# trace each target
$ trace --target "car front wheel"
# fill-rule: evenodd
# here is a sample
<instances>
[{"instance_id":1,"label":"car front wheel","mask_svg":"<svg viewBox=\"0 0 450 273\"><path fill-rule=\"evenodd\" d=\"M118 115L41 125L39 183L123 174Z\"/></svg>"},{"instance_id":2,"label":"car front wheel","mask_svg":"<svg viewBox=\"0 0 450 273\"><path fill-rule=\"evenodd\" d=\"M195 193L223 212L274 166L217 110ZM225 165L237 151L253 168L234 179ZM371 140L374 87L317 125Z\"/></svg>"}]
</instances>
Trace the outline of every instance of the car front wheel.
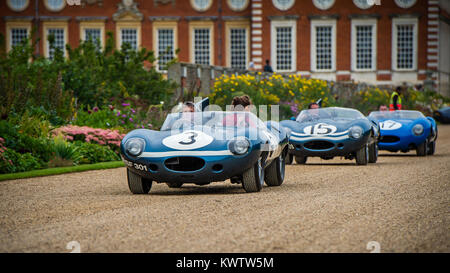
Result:
<instances>
[{"instance_id":1,"label":"car front wheel","mask_svg":"<svg viewBox=\"0 0 450 273\"><path fill-rule=\"evenodd\" d=\"M295 156L295 160L297 164L306 164L307 158L306 156Z\"/></svg>"},{"instance_id":2,"label":"car front wheel","mask_svg":"<svg viewBox=\"0 0 450 273\"><path fill-rule=\"evenodd\" d=\"M285 175L285 157L282 152L281 155L272 162L269 167L266 168L265 173L265 181L268 186L279 186L283 183Z\"/></svg>"},{"instance_id":3,"label":"car front wheel","mask_svg":"<svg viewBox=\"0 0 450 273\"><path fill-rule=\"evenodd\" d=\"M360 149L356 152L356 164L359 165L367 165L369 160L369 149L367 144Z\"/></svg>"},{"instance_id":4,"label":"car front wheel","mask_svg":"<svg viewBox=\"0 0 450 273\"><path fill-rule=\"evenodd\" d=\"M426 156L427 154L427 148L428 144L427 142L429 141L426 141L422 143L417 146L416 151L417 156Z\"/></svg>"},{"instance_id":5,"label":"car front wheel","mask_svg":"<svg viewBox=\"0 0 450 273\"><path fill-rule=\"evenodd\" d=\"M437 142L433 141L428 144L428 148L427 155L434 155L436 148L436 143Z\"/></svg>"},{"instance_id":6,"label":"car front wheel","mask_svg":"<svg viewBox=\"0 0 450 273\"><path fill-rule=\"evenodd\" d=\"M369 147L369 158L368 162L371 163L375 163L377 162L378 154L378 148L377 143L373 142Z\"/></svg>"},{"instance_id":7,"label":"car front wheel","mask_svg":"<svg viewBox=\"0 0 450 273\"><path fill-rule=\"evenodd\" d=\"M291 165L293 162L294 155L292 154L288 154L285 159L285 163L289 165Z\"/></svg>"},{"instance_id":8,"label":"car front wheel","mask_svg":"<svg viewBox=\"0 0 450 273\"><path fill-rule=\"evenodd\" d=\"M134 173L127 169L127 174L128 184L130 191L134 194L147 194L150 190L152 185L152 181L144 178Z\"/></svg>"},{"instance_id":9,"label":"car front wheel","mask_svg":"<svg viewBox=\"0 0 450 273\"><path fill-rule=\"evenodd\" d=\"M263 164L261 156L256 163L249 169L243 173L242 182L243 187L246 192L259 192L262 188L264 181L264 169Z\"/></svg>"}]
</instances>

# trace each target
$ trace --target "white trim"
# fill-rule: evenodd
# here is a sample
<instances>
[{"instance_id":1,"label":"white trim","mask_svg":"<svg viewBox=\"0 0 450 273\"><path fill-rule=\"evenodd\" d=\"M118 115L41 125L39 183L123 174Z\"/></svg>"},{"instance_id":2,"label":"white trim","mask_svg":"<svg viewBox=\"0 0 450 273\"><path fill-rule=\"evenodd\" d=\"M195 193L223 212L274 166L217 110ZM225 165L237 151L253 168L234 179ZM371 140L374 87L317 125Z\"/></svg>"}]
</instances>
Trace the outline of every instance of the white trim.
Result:
<instances>
[{"instance_id":1,"label":"white trim","mask_svg":"<svg viewBox=\"0 0 450 273\"><path fill-rule=\"evenodd\" d=\"M351 72L349 71L336 71L336 75L351 75Z\"/></svg>"},{"instance_id":2,"label":"white trim","mask_svg":"<svg viewBox=\"0 0 450 273\"><path fill-rule=\"evenodd\" d=\"M353 19L351 23L351 63L352 71L363 72L373 71L376 70L377 64L377 19ZM356 38L356 26L372 26L372 62L371 60L372 67L367 69L357 69Z\"/></svg>"},{"instance_id":3,"label":"white trim","mask_svg":"<svg viewBox=\"0 0 450 273\"><path fill-rule=\"evenodd\" d=\"M392 21L392 57L391 55L392 61L392 70L395 71L413 71L417 69L418 49L418 19L416 18L394 18ZM413 45L413 52L414 54L413 59L413 63L412 68L406 69L398 69L397 66L397 25L401 25L399 24L410 24L414 25L414 27L413 32L414 30L413 38L414 36Z\"/></svg>"},{"instance_id":4,"label":"white trim","mask_svg":"<svg viewBox=\"0 0 450 273\"><path fill-rule=\"evenodd\" d=\"M377 74L382 75L390 75L391 73L391 71L389 70L379 70L378 69Z\"/></svg>"},{"instance_id":5,"label":"white trim","mask_svg":"<svg viewBox=\"0 0 450 273\"><path fill-rule=\"evenodd\" d=\"M331 72L336 70L336 20L324 20L318 19L320 20L312 20L311 23L311 53L310 51L311 57L311 71L314 72ZM332 28L332 68L330 69L317 69L316 58L316 27L318 26L331 26Z\"/></svg>"},{"instance_id":6,"label":"white trim","mask_svg":"<svg viewBox=\"0 0 450 273\"><path fill-rule=\"evenodd\" d=\"M278 72L292 72L296 71L297 63L297 24L296 20L272 20L271 23L271 56L273 71ZM287 70L279 70L275 67L277 67L276 40L276 27L289 27L292 29L291 36L292 37L291 44L291 69Z\"/></svg>"},{"instance_id":7,"label":"white trim","mask_svg":"<svg viewBox=\"0 0 450 273\"><path fill-rule=\"evenodd\" d=\"M319 134L311 134L299 133L292 131L291 134L293 135L303 137L301 136L309 137L316 136L314 137L331 136L339 136L343 135L348 134L349 130L346 130L346 131L334 133L325 135Z\"/></svg>"},{"instance_id":8,"label":"white trim","mask_svg":"<svg viewBox=\"0 0 450 273\"><path fill-rule=\"evenodd\" d=\"M340 140L347 139L350 137L347 135L343 135L345 136L335 137L321 137L315 136L302 138L298 138L294 136L292 136L291 135L290 140L304 141L311 140Z\"/></svg>"},{"instance_id":9,"label":"white trim","mask_svg":"<svg viewBox=\"0 0 450 273\"><path fill-rule=\"evenodd\" d=\"M143 152L140 156L139 154L138 158L156 158L174 156L232 156L234 155L231 151L227 150L221 150L219 151L179 151L157 152Z\"/></svg>"}]
</instances>

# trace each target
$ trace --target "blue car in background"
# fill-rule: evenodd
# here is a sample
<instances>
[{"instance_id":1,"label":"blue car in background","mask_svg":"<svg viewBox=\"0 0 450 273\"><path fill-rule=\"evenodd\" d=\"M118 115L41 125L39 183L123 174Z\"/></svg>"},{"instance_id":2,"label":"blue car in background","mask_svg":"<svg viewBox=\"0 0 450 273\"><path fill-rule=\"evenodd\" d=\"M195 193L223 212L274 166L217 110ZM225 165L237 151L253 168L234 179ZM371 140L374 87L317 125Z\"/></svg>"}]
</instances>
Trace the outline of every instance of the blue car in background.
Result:
<instances>
[{"instance_id":1,"label":"blue car in background","mask_svg":"<svg viewBox=\"0 0 450 273\"><path fill-rule=\"evenodd\" d=\"M450 107L444 107L440 109L433 112L433 116L435 120L444 124L450 124Z\"/></svg>"},{"instance_id":2,"label":"blue car in background","mask_svg":"<svg viewBox=\"0 0 450 273\"><path fill-rule=\"evenodd\" d=\"M436 142L438 131L435 120L431 117L425 117L420 111L404 110L398 110L396 111L377 111L370 113L369 117L378 120L380 125L380 139L378 145L380 150L385 150L393 152L407 152L411 150L416 150L417 155L420 156L433 155L435 152Z\"/></svg>"},{"instance_id":3,"label":"blue car in background","mask_svg":"<svg viewBox=\"0 0 450 273\"><path fill-rule=\"evenodd\" d=\"M283 127L276 122L262 122L255 114L248 112L236 112L206 111L204 112L193 112L173 113L168 115L160 131L143 129L133 130L125 136L121 143L121 156L126 165L129 190L135 194L145 194L149 192L153 181L159 183L167 183L169 187L178 188L185 183L194 183L198 185L204 185L214 182L230 179L232 183L241 183L246 192L256 192L261 190L264 182L269 186L279 186L284 182L285 166L285 158L288 152L288 136Z\"/></svg>"},{"instance_id":4,"label":"blue car in background","mask_svg":"<svg viewBox=\"0 0 450 273\"><path fill-rule=\"evenodd\" d=\"M355 109L334 107L304 110L299 114L296 120L285 120L279 123L289 129L289 156L286 163L292 163L294 156L297 164L305 164L308 157L319 157L323 159L331 159L337 156L352 160L355 159L358 165L367 165L367 163L376 163L378 156L377 142L379 135L379 127L377 121L366 118L362 113Z\"/></svg>"}]
</instances>

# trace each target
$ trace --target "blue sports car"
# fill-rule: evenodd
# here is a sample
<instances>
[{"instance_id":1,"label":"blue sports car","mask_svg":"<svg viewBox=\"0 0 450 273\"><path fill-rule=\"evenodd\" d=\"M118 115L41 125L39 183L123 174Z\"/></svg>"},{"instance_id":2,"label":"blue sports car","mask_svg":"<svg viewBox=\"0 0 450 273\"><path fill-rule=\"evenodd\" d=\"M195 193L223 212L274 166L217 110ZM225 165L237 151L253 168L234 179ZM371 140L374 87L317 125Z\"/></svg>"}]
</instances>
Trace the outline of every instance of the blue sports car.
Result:
<instances>
[{"instance_id":1,"label":"blue sports car","mask_svg":"<svg viewBox=\"0 0 450 273\"><path fill-rule=\"evenodd\" d=\"M286 163L292 163L294 156L297 164L305 164L308 157L320 157L323 159L331 159L337 156L343 157L350 160L355 159L358 165L365 165L368 163L376 163L378 155L377 142L379 135L379 130L378 123L374 120L370 120L357 110L348 108L328 107L330 108L324 108L304 110L299 114L296 120L286 120L279 123L290 130L289 145L289 156Z\"/></svg>"},{"instance_id":2,"label":"blue sports car","mask_svg":"<svg viewBox=\"0 0 450 273\"><path fill-rule=\"evenodd\" d=\"M278 186L283 183L285 168L285 158L288 152L288 137L284 128L276 122L263 122L253 113L243 111L239 112L205 111L207 112L193 112L173 113L168 115L160 131L141 129L135 130L127 134L121 142L121 156L127 167L127 173L129 189L135 194L144 194L149 192L153 181L159 183L167 183L169 187L175 188L180 187L185 183L194 183L198 185L204 185L214 182L230 179L232 183L241 183L246 192L259 192L265 181L268 186Z\"/></svg>"},{"instance_id":3,"label":"blue sports car","mask_svg":"<svg viewBox=\"0 0 450 273\"><path fill-rule=\"evenodd\" d=\"M368 117L378 120L380 124L380 139L378 145L380 150L385 150L393 152L401 151L403 152L407 152L415 149L418 156L434 155L435 151L435 146L438 132L436 123L434 119L430 117L425 117L420 111L402 110L395 111L376 111L371 113Z\"/></svg>"}]
</instances>

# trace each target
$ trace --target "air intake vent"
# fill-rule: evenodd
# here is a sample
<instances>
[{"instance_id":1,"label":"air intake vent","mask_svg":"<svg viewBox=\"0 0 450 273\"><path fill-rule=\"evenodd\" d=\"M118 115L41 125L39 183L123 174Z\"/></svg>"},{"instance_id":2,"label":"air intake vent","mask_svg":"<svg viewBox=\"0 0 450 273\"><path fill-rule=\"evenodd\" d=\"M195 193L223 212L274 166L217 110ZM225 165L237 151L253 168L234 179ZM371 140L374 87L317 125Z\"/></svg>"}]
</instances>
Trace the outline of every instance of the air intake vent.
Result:
<instances>
[{"instance_id":1,"label":"air intake vent","mask_svg":"<svg viewBox=\"0 0 450 273\"><path fill-rule=\"evenodd\" d=\"M306 149L315 150L326 150L334 147L334 144L330 142L326 141L312 141L305 143L304 146Z\"/></svg>"},{"instance_id":2,"label":"air intake vent","mask_svg":"<svg viewBox=\"0 0 450 273\"><path fill-rule=\"evenodd\" d=\"M388 143L394 143L400 141L400 138L396 136L383 136L381 137L379 142Z\"/></svg>"},{"instance_id":3,"label":"air intake vent","mask_svg":"<svg viewBox=\"0 0 450 273\"><path fill-rule=\"evenodd\" d=\"M169 169L174 171L185 172L190 172L200 170L205 165L205 161L203 159L195 157L174 157L166 160L164 164Z\"/></svg>"}]
</instances>

